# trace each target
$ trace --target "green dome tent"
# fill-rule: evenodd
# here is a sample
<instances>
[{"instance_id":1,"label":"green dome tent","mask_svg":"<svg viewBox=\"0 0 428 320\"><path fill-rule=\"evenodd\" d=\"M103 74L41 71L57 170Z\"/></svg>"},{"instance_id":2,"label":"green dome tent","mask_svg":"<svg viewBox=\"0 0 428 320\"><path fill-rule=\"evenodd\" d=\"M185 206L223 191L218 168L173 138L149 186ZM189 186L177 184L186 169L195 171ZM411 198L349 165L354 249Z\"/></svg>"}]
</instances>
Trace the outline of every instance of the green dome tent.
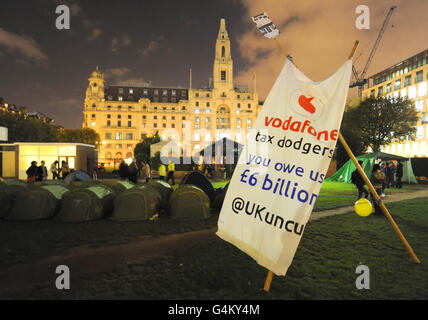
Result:
<instances>
[{"instance_id":1,"label":"green dome tent","mask_svg":"<svg viewBox=\"0 0 428 320\"><path fill-rule=\"evenodd\" d=\"M47 180L43 181L37 181L32 184L32 185L37 186L53 185L57 185L66 186L66 185L63 180Z\"/></svg>"},{"instance_id":2,"label":"green dome tent","mask_svg":"<svg viewBox=\"0 0 428 320\"><path fill-rule=\"evenodd\" d=\"M88 188L79 188L73 189L68 193L64 195L61 210L54 220L58 222L80 222L100 219L108 215L112 212L115 195L114 191L107 186L99 184L87 187Z\"/></svg>"},{"instance_id":3,"label":"green dome tent","mask_svg":"<svg viewBox=\"0 0 428 320\"><path fill-rule=\"evenodd\" d=\"M117 195L121 194L121 193L134 187L135 185L135 184L127 180L120 180L122 181L108 182L104 182L104 184L108 186L113 189L113 190L116 194Z\"/></svg>"},{"instance_id":4,"label":"green dome tent","mask_svg":"<svg viewBox=\"0 0 428 320\"><path fill-rule=\"evenodd\" d=\"M119 221L137 221L150 219L159 209L161 201L161 196L156 189L148 185L140 185L123 192L117 196L114 202L114 210L111 219Z\"/></svg>"},{"instance_id":5,"label":"green dome tent","mask_svg":"<svg viewBox=\"0 0 428 320\"><path fill-rule=\"evenodd\" d=\"M81 181L76 180L76 181L71 182L71 184L69 185L72 189L79 188L84 188L92 186L101 185L103 184L101 182L97 180Z\"/></svg>"},{"instance_id":6,"label":"green dome tent","mask_svg":"<svg viewBox=\"0 0 428 320\"><path fill-rule=\"evenodd\" d=\"M58 185L52 184L54 185L34 186L29 187L23 192L19 193L16 199L16 202L13 208L5 217L8 220L23 221L47 219L56 215L60 210L62 198L69 190L66 186Z\"/></svg>"},{"instance_id":7,"label":"green dome tent","mask_svg":"<svg viewBox=\"0 0 428 320\"><path fill-rule=\"evenodd\" d=\"M0 220L7 215L16 203L16 199L18 195L26 190L28 185L24 182L20 180L11 179L7 179L0 182Z\"/></svg>"},{"instance_id":8,"label":"green dome tent","mask_svg":"<svg viewBox=\"0 0 428 320\"><path fill-rule=\"evenodd\" d=\"M157 180L152 180L148 182L148 184L157 190L161 196L161 201L159 210L160 209L166 209L168 206L169 199L171 195L173 192L173 188L167 183L163 181Z\"/></svg>"},{"instance_id":9,"label":"green dome tent","mask_svg":"<svg viewBox=\"0 0 428 320\"><path fill-rule=\"evenodd\" d=\"M168 211L172 219L206 219L211 216L210 211L210 200L204 191L197 187L192 185L181 185L173 192L170 198L169 202Z\"/></svg>"},{"instance_id":10,"label":"green dome tent","mask_svg":"<svg viewBox=\"0 0 428 320\"><path fill-rule=\"evenodd\" d=\"M381 162L395 160L401 160L403 167L403 175L402 179L403 183L407 183L412 184L417 183L416 179L413 173L411 163L408 158L398 156L381 152L374 152L376 153L365 154L357 156L356 155L356 159L364 162L364 167L363 169L369 179L370 178L373 166L379 159ZM350 159L334 174L325 180L328 181L333 181L351 183L351 177L352 173L356 168L352 160Z\"/></svg>"}]
</instances>

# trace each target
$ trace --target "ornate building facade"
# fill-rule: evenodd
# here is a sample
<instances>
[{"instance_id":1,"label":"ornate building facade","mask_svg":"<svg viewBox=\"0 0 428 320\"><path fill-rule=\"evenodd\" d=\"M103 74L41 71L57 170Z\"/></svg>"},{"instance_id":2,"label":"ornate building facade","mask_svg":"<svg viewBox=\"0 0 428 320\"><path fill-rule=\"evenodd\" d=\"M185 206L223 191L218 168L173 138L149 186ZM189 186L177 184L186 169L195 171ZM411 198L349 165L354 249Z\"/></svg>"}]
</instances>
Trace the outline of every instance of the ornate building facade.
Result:
<instances>
[{"instance_id":1,"label":"ornate building facade","mask_svg":"<svg viewBox=\"0 0 428 320\"><path fill-rule=\"evenodd\" d=\"M124 83L105 88L104 74L97 68L90 76L83 109L84 118L83 127L88 127L93 129L99 134L102 141L99 151L99 162L111 163L115 160L132 158L135 146L146 136L151 136L158 132L162 139L172 139L181 147L185 155L189 156L203 149L207 145L224 137L246 144L247 134L252 128L261 107L257 92L250 92L247 86L238 86L234 84L230 39L227 33L225 19L221 19L215 47L215 55L212 79L207 87L203 88L159 87L153 87L150 82L146 83Z\"/></svg>"}]
</instances>

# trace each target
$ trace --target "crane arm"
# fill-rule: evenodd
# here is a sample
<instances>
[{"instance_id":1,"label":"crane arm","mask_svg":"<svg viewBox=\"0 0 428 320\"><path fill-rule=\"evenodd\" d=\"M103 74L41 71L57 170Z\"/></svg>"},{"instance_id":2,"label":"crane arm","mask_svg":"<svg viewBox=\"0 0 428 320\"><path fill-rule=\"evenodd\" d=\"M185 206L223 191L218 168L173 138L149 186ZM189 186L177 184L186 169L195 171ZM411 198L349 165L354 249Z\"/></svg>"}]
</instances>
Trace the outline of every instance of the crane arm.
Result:
<instances>
[{"instance_id":1,"label":"crane arm","mask_svg":"<svg viewBox=\"0 0 428 320\"><path fill-rule=\"evenodd\" d=\"M365 75L372 60L378 46L381 39L392 14L395 8L397 8L396 6L392 6L389 11L385 19L381 29L375 43L373 48L372 49L368 59L366 65L363 70L360 76L361 79L364 79Z\"/></svg>"}]
</instances>

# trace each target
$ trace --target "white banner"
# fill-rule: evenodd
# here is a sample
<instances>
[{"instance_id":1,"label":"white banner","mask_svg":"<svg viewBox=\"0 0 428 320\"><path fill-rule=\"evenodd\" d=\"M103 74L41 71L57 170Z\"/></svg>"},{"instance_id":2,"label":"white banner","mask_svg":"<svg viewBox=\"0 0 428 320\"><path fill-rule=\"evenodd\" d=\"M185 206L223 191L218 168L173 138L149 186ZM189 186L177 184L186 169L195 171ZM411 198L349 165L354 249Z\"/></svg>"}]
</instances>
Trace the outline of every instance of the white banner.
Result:
<instances>
[{"instance_id":1,"label":"white banner","mask_svg":"<svg viewBox=\"0 0 428 320\"><path fill-rule=\"evenodd\" d=\"M219 218L217 236L231 243L249 255L261 265L278 275L285 275L291 263L328 169L336 144L347 95L352 65L351 59L345 62L335 74L321 82L314 82L301 73L288 59L270 92L256 121L254 128L242 153L231 180Z\"/></svg>"}]
</instances>

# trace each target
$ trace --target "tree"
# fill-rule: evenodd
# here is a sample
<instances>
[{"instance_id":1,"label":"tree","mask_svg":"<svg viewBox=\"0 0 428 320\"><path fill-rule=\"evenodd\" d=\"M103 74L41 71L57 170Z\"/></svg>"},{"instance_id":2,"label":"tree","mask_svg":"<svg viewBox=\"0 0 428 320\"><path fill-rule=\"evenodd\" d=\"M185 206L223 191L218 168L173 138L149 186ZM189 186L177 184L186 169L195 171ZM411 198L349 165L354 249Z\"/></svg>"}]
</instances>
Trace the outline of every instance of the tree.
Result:
<instances>
[{"instance_id":1,"label":"tree","mask_svg":"<svg viewBox=\"0 0 428 320\"><path fill-rule=\"evenodd\" d=\"M404 98L392 98L381 97L377 98L371 98L361 101L356 107L350 108L345 112L342 132L346 132L356 139L357 145L360 143L361 151L365 151L370 147L374 153L380 150L381 146L387 145L394 142L400 143L409 140L415 140L415 136L416 130L415 126L418 119L417 113L412 101ZM353 138L346 140L349 142Z\"/></svg>"},{"instance_id":2,"label":"tree","mask_svg":"<svg viewBox=\"0 0 428 320\"><path fill-rule=\"evenodd\" d=\"M59 136L60 141L65 142L70 142L83 143L95 145L98 145L100 141L100 137L98 133L92 129L90 128L84 128L80 129L64 129L60 134L60 138Z\"/></svg>"},{"instance_id":3,"label":"tree","mask_svg":"<svg viewBox=\"0 0 428 320\"><path fill-rule=\"evenodd\" d=\"M144 161L150 163L150 146L153 144L160 142L160 137L157 131L153 136L144 138L143 141L137 144L134 150L134 155L137 160L137 163L141 163L141 161Z\"/></svg>"}]
</instances>

